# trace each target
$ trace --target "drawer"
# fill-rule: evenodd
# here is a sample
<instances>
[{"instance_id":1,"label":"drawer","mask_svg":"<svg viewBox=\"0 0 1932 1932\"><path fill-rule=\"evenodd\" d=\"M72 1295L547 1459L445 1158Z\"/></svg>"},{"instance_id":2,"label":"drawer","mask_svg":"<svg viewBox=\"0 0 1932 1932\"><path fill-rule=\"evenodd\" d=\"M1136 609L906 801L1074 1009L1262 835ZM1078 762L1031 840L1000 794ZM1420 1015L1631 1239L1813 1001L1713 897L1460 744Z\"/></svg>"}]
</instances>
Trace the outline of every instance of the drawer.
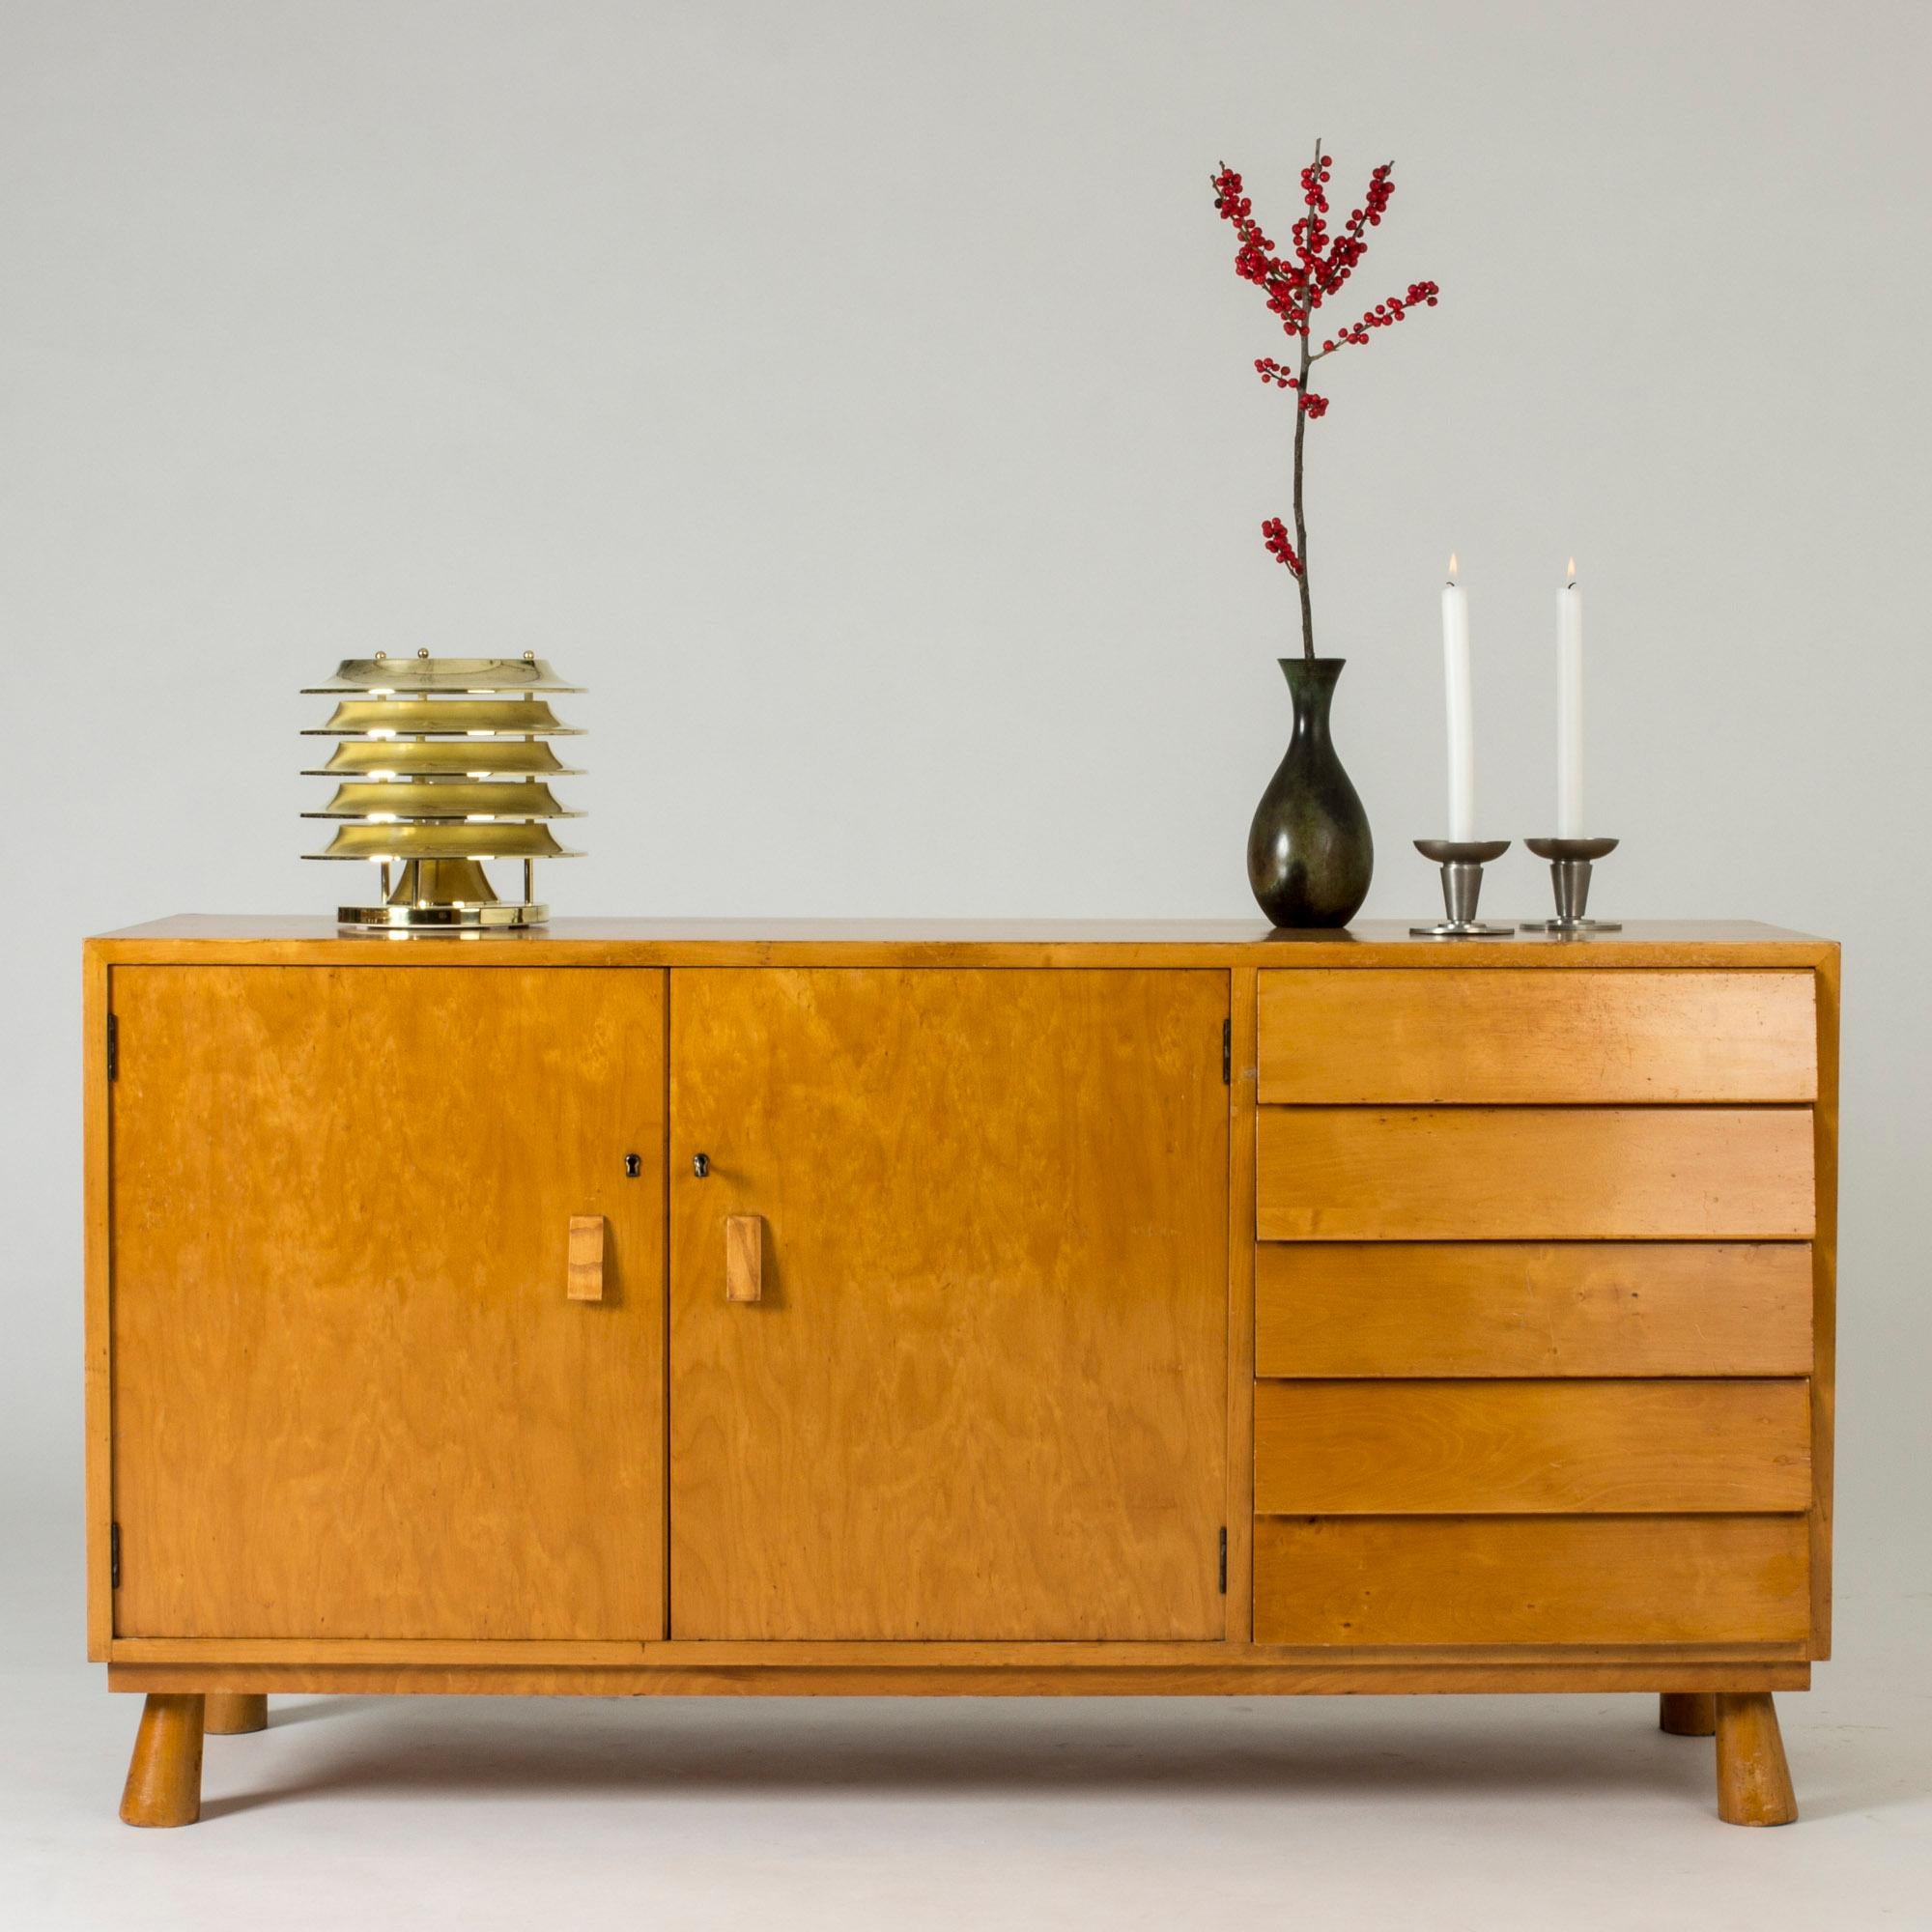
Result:
<instances>
[{"instance_id":1,"label":"drawer","mask_svg":"<svg viewBox=\"0 0 1932 1932\"><path fill-rule=\"evenodd\" d=\"M1809 1239L1814 1232L1812 1117L1807 1108L1450 1108L1398 1111L1361 1107L1264 1107L1258 1111L1257 1233L1263 1240Z\"/></svg>"},{"instance_id":2,"label":"drawer","mask_svg":"<svg viewBox=\"0 0 1932 1932\"><path fill-rule=\"evenodd\" d=\"M1806 1520L1798 1516L1604 1517L1262 1519L1254 1526L1254 1633L1257 1643L1321 1645L1646 1643L1802 1643L1809 1635L1809 1560Z\"/></svg>"},{"instance_id":3,"label":"drawer","mask_svg":"<svg viewBox=\"0 0 1932 1932\"><path fill-rule=\"evenodd\" d=\"M1261 1377L1444 1377L1804 1376L1812 1364L1812 1250L1805 1242L1310 1242L1264 1244L1257 1253L1256 1368Z\"/></svg>"},{"instance_id":4,"label":"drawer","mask_svg":"<svg viewBox=\"0 0 1932 1932\"><path fill-rule=\"evenodd\" d=\"M1258 1098L1264 1103L1514 1103L1810 1102L1817 1094L1815 990L1810 972L1447 970L1265 970L1259 975Z\"/></svg>"},{"instance_id":5,"label":"drawer","mask_svg":"<svg viewBox=\"0 0 1932 1932\"><path fill-rule=\"evenodd\" d=\"M1803 1379L1670 1380L1264 1381L1255 1387L1255 1510L1284 1515L1506 1513L1749 1513L1804 1511L1811 1500L1809 1385Z\"/></svg>"}]
</instances>

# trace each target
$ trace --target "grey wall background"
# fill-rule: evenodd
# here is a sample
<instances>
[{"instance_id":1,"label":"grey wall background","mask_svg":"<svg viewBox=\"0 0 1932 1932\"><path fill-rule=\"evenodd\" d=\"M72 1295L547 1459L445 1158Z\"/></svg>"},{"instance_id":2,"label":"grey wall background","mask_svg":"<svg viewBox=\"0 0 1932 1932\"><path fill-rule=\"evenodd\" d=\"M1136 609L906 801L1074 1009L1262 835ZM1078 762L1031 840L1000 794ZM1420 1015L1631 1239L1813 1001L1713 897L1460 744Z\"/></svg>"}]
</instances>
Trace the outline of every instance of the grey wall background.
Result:
<instances>
[{"instance_id":1,"label":"grey wall background","mask_svg":"<svg viewBox=\"0 0 1932 1932\"><path fill-rule=\"evenodd\" d=\"M1332 413L1313 429L1313 554L1323 648L1350 656L1337 726L1382 847L1371 915L1426 911L1435 882L1406 840L1443 828L1436 586L1453 545L1473 598L1482 817L1517 837L1552 819L1554 587L1573 551L1589 591L1592 816L1626 841L1598 889L1606 914L1763 917L1846 941L1841 1648L1868 1593L1923 1579L1928 1104L1927 716L1927 12L1916 4L712 4L9 0L0 5L0 596L9 921L0 1015L4 1509L43 1520L74 1579L64 1655L79 1650L79 938L178 909L325 912L343 875L303 865L302 686L353 652L546 653L586 684L588 859L549 881L565 910L662 914L1246 915L1245 822L1284 741L1293 601L1255 526L1286 506L1290 409L1248 367L1282 338L1235 276L1206 183L1219 157L1241 168L1278 239L1313 136L1328 138L1343 196L1393 155L1400 191L1356 284L1368 298L1433 276L1443 303L1331 364ZM1490 910L1541 911L1545 879L1519 850L1492 878Z\"/></svg>"}]
</instances>

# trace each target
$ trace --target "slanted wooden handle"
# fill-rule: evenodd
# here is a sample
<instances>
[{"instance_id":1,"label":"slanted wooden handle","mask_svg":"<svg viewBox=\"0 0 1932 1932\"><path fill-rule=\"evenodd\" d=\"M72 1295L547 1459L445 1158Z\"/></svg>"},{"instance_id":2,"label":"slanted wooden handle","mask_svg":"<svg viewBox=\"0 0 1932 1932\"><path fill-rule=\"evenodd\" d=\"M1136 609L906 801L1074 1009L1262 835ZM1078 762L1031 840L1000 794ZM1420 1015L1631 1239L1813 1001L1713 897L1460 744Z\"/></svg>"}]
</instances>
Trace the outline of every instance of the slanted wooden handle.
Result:
<instances>
[{"instance_id":1,"label":"slanted wooden handle","mask_svg":"<svg viewBox=\"0 0 1932 1932\"><path fill-rule=\"evenodd\" d=\"M566 1293L568 1298L581 1301L600 1301L604 1298L605 1277L606 1221L602 1215L572 1216L569 1225Z\"/></svg>"},{"instance_id":2,"label":"slanted wooden handle","mask_svg":"<svg viewBox=\"0 0 1932 1932\"><path fill-rule=\"evenodd\" d=\"M760 1215L729 1215L724 1222L725 1262L725 1295L728 1302L752 1303L761 1300L762 1277L762 1221Z\"/></svg>"}]
</instances>

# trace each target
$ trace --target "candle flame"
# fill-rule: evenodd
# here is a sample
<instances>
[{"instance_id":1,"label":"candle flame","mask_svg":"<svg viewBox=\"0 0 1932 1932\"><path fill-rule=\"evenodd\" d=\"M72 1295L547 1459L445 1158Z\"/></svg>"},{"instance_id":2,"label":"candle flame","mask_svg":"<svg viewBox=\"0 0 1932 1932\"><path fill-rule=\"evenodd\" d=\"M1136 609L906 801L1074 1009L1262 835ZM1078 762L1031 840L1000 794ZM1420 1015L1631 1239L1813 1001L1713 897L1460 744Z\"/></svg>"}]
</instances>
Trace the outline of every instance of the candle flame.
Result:
<instances>
[{"instance_id":1,"label":"candle flame","mask_svg":"<svg viewBox=\"0 0 1932 1932\"><path fill-rule=\"evenodd\" d=\"M1452 552L1447 567L1449 579L1453 582L1458 574L1458 556L1457 553Z\"/></svg>"},{"instance_id":2,"label":"candle flame","mask_svg":"<svg viewBox=\"0 0 1932 1932\"><path fill-rule=\"evenodd\" d=\"M1566 577L1571 580L1575 580L1577 573L1576 561L1574 555L1569 558L1566 568Z\"/></svg>"}]
</instances>

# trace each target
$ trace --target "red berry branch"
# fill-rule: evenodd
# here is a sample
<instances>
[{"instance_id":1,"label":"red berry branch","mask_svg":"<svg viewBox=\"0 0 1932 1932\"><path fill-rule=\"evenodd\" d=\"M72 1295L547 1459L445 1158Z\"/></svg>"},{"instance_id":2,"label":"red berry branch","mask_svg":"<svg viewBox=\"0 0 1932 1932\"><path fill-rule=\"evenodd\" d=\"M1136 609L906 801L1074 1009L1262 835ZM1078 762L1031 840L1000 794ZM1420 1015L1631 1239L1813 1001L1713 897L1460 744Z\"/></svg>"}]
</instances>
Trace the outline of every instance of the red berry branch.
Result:
<instances>
[{"instance_id":1,"label":"red berry branch","mask_svg":"<svg viewBox=\"0 0 1932 1932\"><path fill-rule=\"evenodd\" d=\"M1311 365L1342 348L1366 344L1372 331L1402 321L1413 307L1436 305L1439 289L1433 281L1411 282L1402 295L1387 298L1315 346L1317 311L1344 286L1368 250L1367 230L1379 224L1393 195L1392 162L1374 169L1360 207L1352 210L1339 231L1330 232L1326 189L1332 167L1318 139L1315 160L1300 172L1304 214L1293 223L1289 250L1283 255L1257 223L1240 176L1223 164L1213 181L1216 211L1235 227L1239 244L1234 261L1237 275L1261 288L1286 334L1299 343L1298 360L1292 365L1263 356L1253 365L1264 384L1297 393L1293 465L1294 542L1280 518L1264 520L1262 529L1267 552L1290 570L1298 586L1305 656L1314 657L1303 488L1305 425L1326 414L1329 401L1307 386Z\"/></svg>"},{"instance_id":2,"label":"red berry branch","mask_svg":"<svg viewBox=\"0 0 1932 1932\"><path fill-rule=\"evenodd\" d=\"M1289 539L1285 526L1278 517L1263 521L1262 529L1265 547L1271 555L1288 567L1299 579L1303 573L1300 559Z\"/></svg>"}]
</instances>

